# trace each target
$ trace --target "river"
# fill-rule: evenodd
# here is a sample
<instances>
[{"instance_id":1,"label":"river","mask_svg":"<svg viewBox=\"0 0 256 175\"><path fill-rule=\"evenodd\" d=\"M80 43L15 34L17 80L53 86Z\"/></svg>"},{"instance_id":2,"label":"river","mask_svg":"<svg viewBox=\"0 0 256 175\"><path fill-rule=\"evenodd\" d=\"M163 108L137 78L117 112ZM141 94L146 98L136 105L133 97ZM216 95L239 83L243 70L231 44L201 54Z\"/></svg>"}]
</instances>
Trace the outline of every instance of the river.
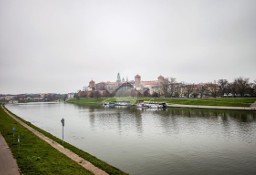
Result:
<instances>
[{"instance_id":1,"label":"river","mask_svg":"<svg viewBox=\"0 0 256 175\"><path fill-rule=\"evenodd\" d=\"M85 151L132 175L147 175L210 174L256 174L256 112L248 111L242 111L187 109L176 109L170 108L165 111L141 110L134 108L111 108L82 106L64 103L47 104L33 103L35 104L11 105L5 105L9 110L24 119L62 139L62 128L60 120L65 118L64 136L64 140Z\"/></svg>"}]
</instances>

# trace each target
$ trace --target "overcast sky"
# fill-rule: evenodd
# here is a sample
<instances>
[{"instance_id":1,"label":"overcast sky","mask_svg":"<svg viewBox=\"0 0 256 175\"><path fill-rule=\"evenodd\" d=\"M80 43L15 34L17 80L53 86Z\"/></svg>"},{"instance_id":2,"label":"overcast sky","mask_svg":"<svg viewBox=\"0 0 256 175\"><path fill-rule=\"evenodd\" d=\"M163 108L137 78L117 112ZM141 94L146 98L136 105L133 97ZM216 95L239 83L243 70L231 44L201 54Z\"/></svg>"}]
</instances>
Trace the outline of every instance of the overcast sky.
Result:
<instances>
[{"instance_id":1,"label":"overcast sky","mask_svg":"<svg viewBox=\"0 0 256 175\"><path fill-rule=\"evenodd\" d=\"M247 78L252 82L256 79L256 0L250 0L0 0L0 93L40 93L53 92L60 93L75 92L87 85L91 78L97 82L104 81L115 81L118 71L123 78L134 79L135 74L140 74L143 80L155 80L160 75L167 77L174 77L179 81L199 83L204 82L212 82L224 77L230 81L240 76Z\"/></svg>"}]
</instances>

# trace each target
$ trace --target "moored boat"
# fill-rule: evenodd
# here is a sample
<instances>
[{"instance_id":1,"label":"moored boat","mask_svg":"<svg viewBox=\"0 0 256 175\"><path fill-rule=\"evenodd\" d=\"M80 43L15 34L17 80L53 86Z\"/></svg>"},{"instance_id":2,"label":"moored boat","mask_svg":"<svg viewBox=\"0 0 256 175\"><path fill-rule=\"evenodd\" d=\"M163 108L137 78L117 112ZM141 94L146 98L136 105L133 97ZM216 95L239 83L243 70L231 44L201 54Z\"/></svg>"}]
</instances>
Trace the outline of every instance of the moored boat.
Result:
<instances>
[{"instance_id":1,"label":"moored boat","mask_svg":"<svg viewBox=\"0 0 256 175\"><path fill-rule=\"evenodd\" d=\"M131 106L131 103L128 101L117 101L116 104L116 106Z\"/></svg>"},{"instance_id":2,"label":"moored boat","mask_svg":"<svg viewBox=\"0 0 256 175\"><path fill-rule=\"evenodd\" d=\"M167 104L166 103L158 102L140 102L135 105L139 108L152 108L156 109L161 108L166 108L167 106Z\"/></svg>"},{"instance_id":3,"label":"moored boat","mask_svg":"<svg viewBox=\"0 0 256 175\"><path fill-rule=\"evenodd\" d=\"M103 106L108 107L112 107L116 106L116 103L114 102L105 102L104 101Z\"/></svg>"}]
</instances>

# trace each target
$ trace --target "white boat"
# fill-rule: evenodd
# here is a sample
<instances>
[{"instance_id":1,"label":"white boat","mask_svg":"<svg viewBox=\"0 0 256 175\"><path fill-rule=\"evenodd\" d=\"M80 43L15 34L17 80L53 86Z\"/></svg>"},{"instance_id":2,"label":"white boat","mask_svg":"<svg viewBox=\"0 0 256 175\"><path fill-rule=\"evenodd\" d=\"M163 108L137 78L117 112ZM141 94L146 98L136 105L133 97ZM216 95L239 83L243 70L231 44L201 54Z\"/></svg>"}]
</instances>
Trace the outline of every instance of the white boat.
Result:
<instances>
[{"instance_id":1,"label":"white boat","mask_svg":"<svg viewBox=\"0 0 256 175\"><path fill-rule=\"evenodd\" d=\"M143 103L138 103L137 102L136 107L141 108L150 108L147 106L142 102Z\"/></svg>"},{"instance_id":2,"label":"white boat","mask_svg":"<svg viewBox=\"0 0 256 175\"><path fill-rule=\"evenodd\" d=\"M118 101L117 103L116 101L116 106L131 106L131 103L128 101Z\"/></svg>"},{"instance_id":3,"label":"white boat","mask_svg":"<svg viewBox=\"0 0 256 175\"><path fill-rule=\"evenodd\" d=\"M103 106L108 107L112 107L116 106L116 103L114 102L105 102L104 101Z\"/></svg>"},{"instance_id":4,"label":"white boat","mask_svg":"<svg viewBox=\"0 0 256 175\"><path fill-rule=\"evenodd\" d=\"M166 103L152 102L144 102L144 107L152 108L156 109L161 108L166 108L167 107Z\"/></svg>"}]
</instances>

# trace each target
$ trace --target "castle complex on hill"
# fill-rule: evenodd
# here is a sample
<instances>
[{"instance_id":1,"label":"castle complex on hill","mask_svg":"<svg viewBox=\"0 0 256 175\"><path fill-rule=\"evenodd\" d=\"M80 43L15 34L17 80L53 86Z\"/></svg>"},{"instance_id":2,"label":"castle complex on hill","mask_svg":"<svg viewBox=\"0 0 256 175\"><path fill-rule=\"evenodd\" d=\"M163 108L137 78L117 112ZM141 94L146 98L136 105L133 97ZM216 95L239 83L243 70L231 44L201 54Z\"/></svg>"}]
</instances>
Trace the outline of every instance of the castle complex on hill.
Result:
<instances>
[{"instance_id":1,"label":"castle complex on hill","mask_svg":"<svg viewBox=\"0 0 256 175\"><path fill-rule=\"evenodd\" d=\"M188 84L181 82L176 82L175 78L171 78L169 79L162 76L158 76L157 80L149 81L143 81L140 75L135 75L134 80L127 81L128 79L125 80L120 78L120 74L118 72L117 78L115 82L109 82L111 81L95 83L95 81L91 80L87 88L82 91L81 90L77 93L78 97L97 97L104 96L102 97L115 96L121 96L119 97L128 96L138 97L141 96L147 97L149 96L156 97L163 96L163 97L194 98L210 97L225 96L227 97L232 96L234 97L239 96L256 96L256 85L252 83L249 83L249 79L238 78L234 80L234 82L229 83L226 79L222 79L218 80L218 84L216 81L207 83L192 84Z\"/></svg>"},{"instance_id":2,"label":"castle complex on hill","mask_svg":"<svg viewBox=\"0 0 256 175\"><path fill-rule=\"evenodd\" d=\"M97 91L101 96L115 95L119 92L127 93L124 95L135 96L141 95L145 93L152 95L155 92L159 94L161 94L161 90L162 84L166 79L162 76L161 75L156 79L158 80L148 81L143 81L141 80L141 76L137 74L134 78L134 80L128 81L127 78L125 82L124 77L121 81L120 75L118 72L117 79L115 82L106 81L108 82L102 82L96 83L95 81L91 80L89 84L87 88L86 87L84 93L86 93L86 96L90 96L93 91ZM126 92L122 92L124 91L124 88Z\"/></svg>"}]
</instances>

